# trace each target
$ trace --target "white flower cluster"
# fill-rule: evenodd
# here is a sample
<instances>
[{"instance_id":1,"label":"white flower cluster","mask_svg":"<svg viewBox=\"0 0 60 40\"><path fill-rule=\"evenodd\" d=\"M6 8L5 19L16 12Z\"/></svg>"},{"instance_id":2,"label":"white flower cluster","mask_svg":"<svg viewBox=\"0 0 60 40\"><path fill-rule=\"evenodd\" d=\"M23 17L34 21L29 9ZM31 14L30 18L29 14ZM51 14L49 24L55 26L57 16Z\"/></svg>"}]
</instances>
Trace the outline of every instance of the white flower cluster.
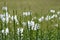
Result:
<instances>
[{"instance_id":1,"label":"white flower cluster","mask_svg":"<svg viewBox=\"0 0 60 40\"><path fill-rule=\"evenodd\" d=\"M4 31L4 28L2 31L3 35L5 32L6 36L9 32L9 29L7 27Z\"/></svg>"},{"instance_id":2,"label":"white flower cluster","mask_svg":"<svg viewBox=\"0 0 60 40\"><path fill-rule=\"evenodd\" d=\"M0 14L0 18L4 23L6 21L7 24L9 22L10 14L9 15L7 11L6 14Z\"/></svg>"},{"instance_id":3,"label":"white flower cluster","mask_svg":"<svg viewBox=\"0 0 60 40\"><path fill-rule=\"evenodd\" d=\"M55 14L51 16L49 16L47 15L45 19L46 21L50 20L54 18L57 18L59 16Z\"/></svg>"},{"instance_id":4,"label":"white flower cluster","mask_svg":"<svg viewBox=\"0 0 60 40\"><path fill-rule=\"evenodd\" d=\"M56 14L55 10L50 10L51 13L55 13L54 14L50 16L50 15L45 16L47 17L42 16L42 17L38 19L40 23L41 22L44 20L48 21L54 18L57 18L60 13L60 12L59 10ZM59 17L59 19L60 19L60 18Z\"/></svg>"},{"instance_id":5,"label":"white flower cluster","mask_svg":"<svg viewBox=\"0 0 60 40\"><path fill-rule=\"evenodd\" d=\"M23 12L23 16L27 16L31 15L31 12Z\"/></svg>"},{"instance_id":6,"label":"white flower cluster","mask_svg":"<svg viewBox=\"0 0 60 40\"><path fill-rule=\"evenodd\" d=\"M55 13L55 10L51 9L50 11L51 13Z\"/></svg>"},{"instance_id":7,"label":"white flower cluster","mask_svg":"<svg viewBox=\"0 0 60 40\"><path fill-rule=\"evenodd\" d=\"M0 14L0 19L4 22L8 23L9 21L10 18L13 22L15 20L16 23L19 24L16 14L15 16L9 16L11 15L7 13L5 14ZM13 20L13 18L14 18L14 19Z\"/></svg>"},{"instance_id":8,"label":"white flower cluster","mask_svg":"<svg viewBox=\"0 0 60 40\"><path fill-rule=\"evenodd\" d=\"M10 17L13 22L15 20L16 23L19 24L19 22L17 18L17 15L13 15L15 16Z\"/></svg>"},{"instance_id":9,"label":"white flower cluster","mask_svg":"<svg viewBox=\"0 0 60 40\"><path fill-rule=\"evenodd\" d=\"M19 36L20 32L22 37L23 35L23 30L25 29L21 28L17 28L17 33Z\"/></svg>"},{"instance_id":10,"label":"white flower cluster","mask_svg":"<svg viewBox=\"0 0 60 40\"><path fill-rule=\"evenodd\" d=\"M36 23L36 25L34 21L28 21L28 27L30 30L30 26L32 30L37 30L39 28L39 24Z\"/></svg>"}]
</instances>

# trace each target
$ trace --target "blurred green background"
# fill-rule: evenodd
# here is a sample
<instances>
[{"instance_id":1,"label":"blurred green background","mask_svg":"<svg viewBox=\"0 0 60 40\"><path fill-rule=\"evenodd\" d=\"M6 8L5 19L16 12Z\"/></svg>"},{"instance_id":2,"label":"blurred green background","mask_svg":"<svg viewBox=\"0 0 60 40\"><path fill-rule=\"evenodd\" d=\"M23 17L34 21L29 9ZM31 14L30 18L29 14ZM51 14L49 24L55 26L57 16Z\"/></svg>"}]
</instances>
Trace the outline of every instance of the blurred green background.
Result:
<instances>
[{"instance_id":1,"label":"blurred green background","mask_svg":"<svg viewBox=\"0 0 60 40\"><path fill-rule=\"evenodd\" d=\"M24 11L29 11L30 10L34 13L41 13L41 11L44 15L45 14L51 9L60 10L60 0L0 0L0 14L2 10L1 8L4 6L7 6L9 11L12 12L12 10L16 10L14 9L18 10L18 13Z\"/></svg>"}]
</instances>

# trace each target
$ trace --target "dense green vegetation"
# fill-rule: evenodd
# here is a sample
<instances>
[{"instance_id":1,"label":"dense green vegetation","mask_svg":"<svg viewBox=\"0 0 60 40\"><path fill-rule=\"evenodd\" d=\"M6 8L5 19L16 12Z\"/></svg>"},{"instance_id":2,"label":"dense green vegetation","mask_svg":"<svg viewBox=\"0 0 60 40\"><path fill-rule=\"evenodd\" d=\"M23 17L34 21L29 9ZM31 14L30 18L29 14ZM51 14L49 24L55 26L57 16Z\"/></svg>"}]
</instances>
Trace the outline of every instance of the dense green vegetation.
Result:
<instances>
[{"instance_id":1,"label":"dense green vegetation","mask_svg":"<svg viewBox=\"0 0 60 40\"><path fill-rule=\"evenodd\" d=\"M60 12L60 0L0 0L0 40L60 40L60 18L59 20L60 16L60 13L58 14L57 12L59 11ZM10 15L10 17L8 22L8 24L6 20L8 19L5 19L5 22L2 21L1 14L4 15L5 14L4 18L8 18L6 16L6 10L2 10L2 6L3 7L6 6L8 7L8 12L7 10L8 14L7 15L11 14ZM29 16L23 15L23 12L28 12L32 13L28 15ZM17 15L18 23L15 21L17 20L13 18L16 17ZM55 12L53 13L49 11L51 10L55 10ZM48 15L48 22L46 19ZM24 22L26 22L26 26L25 23L23 25L23 21ZM30 24L28 24L28 22L33 22ZM40 19L40 18L42 18L42 23ZM30 25L33 25L34 22L34 26L33 28L33 26ZM49 18L50 15L51 21ZM35 26L37 27L35 28L34 28ZM54 17L52 16L55 15ZM54 18L51 18L52 17Z\"/></svg>"}]
</instances>

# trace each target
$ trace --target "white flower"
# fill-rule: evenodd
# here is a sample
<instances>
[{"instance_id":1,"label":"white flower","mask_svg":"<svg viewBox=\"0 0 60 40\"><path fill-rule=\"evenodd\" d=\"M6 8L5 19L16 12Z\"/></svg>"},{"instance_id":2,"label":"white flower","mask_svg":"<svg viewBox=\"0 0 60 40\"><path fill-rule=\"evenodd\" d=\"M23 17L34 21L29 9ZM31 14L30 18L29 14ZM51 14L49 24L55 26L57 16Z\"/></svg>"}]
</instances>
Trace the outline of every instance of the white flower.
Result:
<instances>
[{"instance_id":1,"label":"white flower","mask_svg":"<svg viewBox=\"0 0 60 40\"><path fill-rule=\"evenodd\" d=\"M51 19L51 16L46 16L45 20L47 21Z\"/></svg>"},{"instance_id":2,"label":"white flower","mask_svg":"<svg viewBox=\"0 0 60 40\"><path fill-rule=\"evenodd\" d=\"M35 25L34 21L28 21L28 28L30 29L31 26L31 30L35 30L39 29L39 24L36 23Z\"/></svg>"},{"instance_id":3,"label":"white flower","mask_svg":"<svg viewBox=\"0 0 60 40\"><path fill-rule=\"evenodd\" d=\"M2 33L4 33L4 29L3 28Z\"/></svg>"},{"instance_id":4,"label":"white flower","mask_svg":"<svg viewBox=\"0 0 60 40\"><path fill-rule=\"evenodd\" d=\"M55 15L51 16L51 19L55 17L53 16Z\"/></svg>"},{"instance_id":5,"label":"white flower","mask_svg":"<svg viewBox=\"0 0 60 40\"><path fill-rule=\"evenodd\" d=\"M22 35L23 31L23 28L17 28L17 32L18 36L20 31L22 37L23 33Z\"/></svg>"},{"instance_id":6,"label":"white flower","mask_svg":"<svg viewBox=\"0 0 60 40\"><path fill-rule=\"evenodd\" d=\"M5 33L7 35L9 33L9 29L7 28L4 30L3 28L2 33Z\"/></svg>"},{"instance_id":7,"label":"white flower","mask_svg":"<svg viewBox=\"0 0 60 40\"><path fill-rule=\"evenodd\" d=\"M3 9L1 10L6 10L7 12L7 7L6 6L1 8Z\"/></svg>"},{"instance_id":8,"label":"white flower","mask_svg":"<svg viewBox=\"0 0 60 40\"><path fill-rule=\"evenodd\" d=\"M0 19L3 20L1 21L5 22L5 18L4 17Z\"/></svg>"},{"instance_id":9,"label":"white flower","mask_svg":"<svg viewBox=\"0 0 60 40\"><path fill-rule=\"evenodd\" d=\"M17 28L17 33L19 36L19 30L21 29Z\"/></svg>"},{"instance_id":10,"label":"white flower","mask_svg":"<svg viewBox=\"0 0 60 40\"><path fill-rule=\"evenodd\" d=\"M29 29L30 27L34 27L34 21L28 21L28 25Z\"/></svg>"},{"instance_id":11,"label":"white flower","mask_svg":"<svg viewBox=\"0 0 60 40\"><path fill-rule=\"evenodd\" d=\"M23 16L27 16L31 15L31 12L23 12Z\"/></svg>"},{"instance_id":12,"label":"white flower","mask_svg":"<svg viewBox=\"0 0 60 40\"><path fill-rule=\"evenodd\" d=\"M51 16L51 20L52 18L56 18L59 17L55 14Z\"/></svg>"},{"instance_id":13,"label":"white flower","mask_svg":"<svg viewBox=\"0 0 60 40\"><path fill-rule=\"evenodd\" d=\"M31 15L31 12L27 12L28 15Z\"/></svg>"},{"instance_id":14,"label":"white flower","mask_svg":"<svg viewBox=\"0 0 60 40\"><path fill-rule=\"evenodd\" d=\"M40 23L41 22L45 19L44 18L43 15L42 17L38 19Z\"/></svg>"},{"instance_id":15,"label":"white flower","mask_svg":"<svg viewBox=\"0 0 60 40\"><path fill-rule=\"evenodd\" d=\"M55 10L51 9L53 10L50 10L51 13L55 13Z\"/></svg>"},{"instance_id":16,"label":"white flower","mask_svg":"<svg viewBox=\"0 0 60 40\"><path fill-rule=\"evenodd\" d=\"M28 26L29 30L31 30L29 29L34 27L34 21L28 21Z\"/></svg>"},{"instance_id":17,"label":"white flower","mask_svg":"<svg viewBox=\"0 0 60 40\"><path fill-rule=\"evenodd\" d=\"M57 13L59 16L60 12L60 11L58 11Z\"/></svg>"},{"instance_id":18,"label":"white flower","mask_svg":"<svg viewBox=\"0 0 60 40\"><path fill-rule=\"evenodd\" d=\"M0 17L3 22L5 22L5 20L4 15L0 14Z\"/></svg>"},{"instance_id":19,"label":"white flower","mask_svg":"<svg viewBox=\"0 0 60 40\"><path fill-rule=\"evenodd\" d=\"M36 23L32 29L32 30L36 30L39 29L39 24Z\"/></svg>"},{"instance_id":20,"label":"white flower","mask_svg":"<svg viewBox=\"0 0 60 40\"><path fill-rule=\"evenodd\" d=\"M53 18L57 18L58 16L55 14L51 16L46 16L45 20L47 21L53 19Z\"/></svg>"},{"instance_id":21,"label":"white flower","mask_svg":"<svg viewBox=\"0 0 60 40\"><path fill-rule=\"evenodd\" d=\"M9 33L9 29L7 27L5 31L6 35Z\"/></svg>"},{"instance_id":22,"label":"white flower","mask_svg":"<svg viewBox=\"0 0 60 40\"><path fill-rule=\"evenodd\" d=\"M10 16L7 11L6 14L3 14L7 17L5 17L6 19L7 24L9 21Z\"/></svg>"},{"instance_id":23,"label":"white flower","mask_svg":"<svg viewBox=\"0 0 60 40\"><path fill-rule=\"evenodd\" d=\"M27 16L27 12L23 12L23 15L26 16Z\"/></svg>"},{"instance_id":24,"label":"white flower","mask_svg":"<svg viewBox=\"0 0 60 40\"><path fill-rule=\"evenodd\" d=\"M11 19L13 22L14 18L13 20L14 16L12 16Z\"/></svg>"},{"instance_id":25,"label":"white flower","mask_svg":"<svg viewBox=\"0 0 60 40\"><path fill-rule=\"evenodd\" d=\"M7 21L5 22L8 23L9 21L10 16L7 11L6 14L0 14L0 17L3 22Z\"/></svg>"},{"instance_id":26,"label":"white flower","mask_svg":"<svg viewBox=\"0 0 60 40\"><path fill-rule=\"evenodd\" d=\"M54 16L56 19L58 17L55 13Z\"/></svg>"},{"instance_id":27,"label":"white flower","mask_svg":"<svg viewBox=\"0 0 60 40\"><path fill-rule=\"evenodd\" d=\"M16 15L14 16L12 16L11 19L13 22L15 20L16 23L19 24L19 22Z\"/></svg>"},{"instance_id":28,"label":"white flower","mask_svg":"<svg viewBox=\"0 0 60 40\"><path fill-rule=\"evenodd\" d=\"M14 18L16 23L18 23L18 20L16 14Z\"/></svg>"},{"instance_id":29,"label":"white flower","mask_svg":"<svg viewBox=\"0 0 60 40\"><path fill-rule=\"evenodd\" d=\"M23 28L20 28L20 32L23 33Z\"/></svg>"}]
</instances>

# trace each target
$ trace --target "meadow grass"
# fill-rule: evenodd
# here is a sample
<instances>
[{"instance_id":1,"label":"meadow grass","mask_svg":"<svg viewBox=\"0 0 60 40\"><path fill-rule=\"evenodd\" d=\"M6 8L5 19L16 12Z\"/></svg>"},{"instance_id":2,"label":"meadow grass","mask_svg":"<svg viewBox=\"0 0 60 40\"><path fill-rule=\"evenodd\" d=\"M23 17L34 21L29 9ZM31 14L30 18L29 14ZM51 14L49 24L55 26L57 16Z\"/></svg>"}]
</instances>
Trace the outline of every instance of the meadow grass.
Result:
<instances>
[{"instance_id":1,"label":"meadow grass","mask_svg":"<svg viewBox=\"0 0 60 40\"><path fill-rule=\"evenodd\" d=\"M54 16L54 18L50 20L48 19L50 21L46 21L45 18L48 14L50 16L54 15L50 12L48 11L51 9L57 10L56 11L56 13L59 9L60 11L60 2L59 4L60 1L59 0L55 1L57 0L35 0L37 1L33 0L15 0L17 1L11 0L5 0L7 1L3 0L5 1L0 0L0 13L2 13L2 14L7 12L1 10L1 9L3 6L7 6L8 8L8 12L12 17L13 15L13 22L10 18L8 24L6 23L6 19L5 17L5 22L2 22L1 18L0 21L0 40L60 40L60 26L59 28L60 24L60 20L58 19L60 17L58 14L58 18L56 18ZM35 24L39 24L39 28L38 29L36 28L37 29L36 31L33 27L33 30L31 29L32 27L31 25L29 29L28 22L29 21L31 21L33 17L38 17L32 21L36 22L35 23ZM24 11L25 13L26 11L30 11L32 14L28 16L24 16L22 15ZM44 21L40 22L37 20L41 17L44 16ZM19 22L19 24L17 24L14 18L15 15L17 15L17 18ZM23 33L21 33L21 29L19 29L19 34L17 34L17 28L23 28ZM9 33L6 35L5 31L6 29L7 27L9 29ZM23 25L22 22L26 22L26 26ZM56 24L57 22L58 26L59 27L54 26L54 24ZM4 28L4 33L2 33L2 31ZM55 12L54 14L56 14ZM6 18L6 15L5 16ZM10 21L11 21L11 22L10 23Z\"/></svg>"},{"instance_id":2,"label":"meadow grass","mask_svg":"<svg viewBox=\"0 0 60 40\"><path fill-rule=\"evenodd\" d=\"M59 23L59 19L58 18L54 18L48 21L44 20L45 21L39 22L38 19L39 18L37 14L37 13L33 16L34 15L27 16L23 16L22 14L18 16L17 16L19 21L19 24L17 24L14 18L14 15L18 15L17 14L17 10L15 11L14 9L13 12L13 21L10 23L11 20L10 19L7 25L6 20L5 18L5 22L2 22L1 18L0 21L0 29L3 30L3 29L6 30L4 29L9 28L9 32L6 36L5 30L3 34L1 31L1 40L59 40L60 36L58 35L60 35L59 28L60 30ZM38 18L36 19L33 20L34 22L39 24L39 29L35 28L37 29L36 31L33 27L33 30L31 29L32 27L31 25L29 29L28 23L28 19L30 22L34 16ZM17 33L17 28L23 28L24 29L22 34L20 30L19 35ZM27 22L27 25L25 26L22 25L22 22ZM58 23L58 27L54 26L54 24L55 24ZM50 14L48 15L52 15L54 14ZM16 14L15 13L16 11ZM6 18L6 15L5 16ZM44 16L44 18L45 18L45 17ZM4 25L3 26L3 24L4 24ZM22 35L23 35L23 36L22 37Z\"/></svg>"}]
</instances>

